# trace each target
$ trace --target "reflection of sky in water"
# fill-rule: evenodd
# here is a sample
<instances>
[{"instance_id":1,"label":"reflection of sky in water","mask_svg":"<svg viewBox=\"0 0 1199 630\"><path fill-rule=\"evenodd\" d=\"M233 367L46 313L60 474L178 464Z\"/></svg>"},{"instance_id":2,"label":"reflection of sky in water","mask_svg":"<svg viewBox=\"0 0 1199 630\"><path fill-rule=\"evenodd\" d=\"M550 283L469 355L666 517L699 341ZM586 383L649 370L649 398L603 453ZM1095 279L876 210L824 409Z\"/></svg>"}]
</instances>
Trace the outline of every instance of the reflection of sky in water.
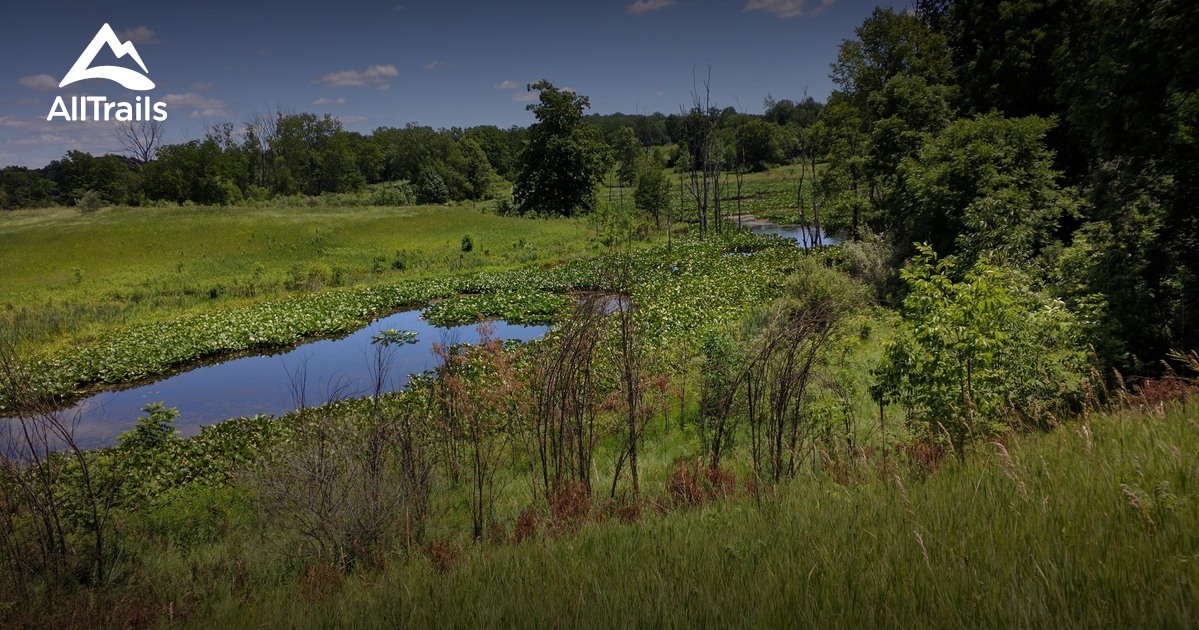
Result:
<instances>
[{"instance_id":1,"label":"reflection of sky in water","mask_svg":"<svg viewBox=\"0 0 1199 630\"><path fill-rule=\"evenodd\" d=\"M208 425L225 419L260 414L278 415L297 408L292 379L305 375L305 402L309 405L321 404L334 395L340 398L369 395L373 390L376 346L370 341L379 331L393 328L417 333L416 344L391 347L386 390L395 391L405 386L409 375L434 367L433 343L473 343L478 337L475 327L438 328L419 318L419 311L406 311L379 320L343 338L316 341L279 354L243 357L210 366L202 366L153 383L121 391L103 392L82 400L61 414L63 418L79 417L76 438L85 448L114 443L119 434L133 426L145 405L159 401L180 411L175 426L186 436L198 434L201 424ZM526 341L544 334L546 327L530 327L494 322L494 337Z\"/></svg>"},{"instance_id":2,"label":"reflection of sky in water","mask_svg":"<svg viewBox=\"0 0 1199 630\"><path fill-rule=\"evenodd\" d=\"M770 234L793 239L802 246L806 241L809 245L813 244L816 232L814 228L795 225L762 225L750 227L750 230L755 233ZM822 245L835 245L841 243L841 239L827 234L822 231Z\"/></svg>"}]
</instances>

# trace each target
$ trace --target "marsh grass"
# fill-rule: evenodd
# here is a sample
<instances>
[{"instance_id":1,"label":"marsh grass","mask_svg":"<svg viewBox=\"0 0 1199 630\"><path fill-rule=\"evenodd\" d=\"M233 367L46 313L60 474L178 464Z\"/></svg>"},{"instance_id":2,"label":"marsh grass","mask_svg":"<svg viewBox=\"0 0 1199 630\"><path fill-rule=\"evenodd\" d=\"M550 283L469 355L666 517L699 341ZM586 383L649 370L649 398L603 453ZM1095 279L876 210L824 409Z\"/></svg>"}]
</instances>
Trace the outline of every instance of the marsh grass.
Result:
<instances>
[{"instance_id":1,"label":"marsh grass","mask_svg":"<svg viewBox=\"0 0 1199 630\"><path fill-rule=\"evenodd\" d=\"M26 327L32 344L64 346L91 339L114 327L160 320L188 312L203 312L332 287L369 285L467 271L505 268L593 254L592 233L585 221L525 219L499 216L466 206L384 208L380 207L316 208L262 207L109 208L85 216L66 208L0 212L0 319L35 323ZM462 251L462 235L468 227L472 238L472 251Z\"/></svg>"}]
</instances>

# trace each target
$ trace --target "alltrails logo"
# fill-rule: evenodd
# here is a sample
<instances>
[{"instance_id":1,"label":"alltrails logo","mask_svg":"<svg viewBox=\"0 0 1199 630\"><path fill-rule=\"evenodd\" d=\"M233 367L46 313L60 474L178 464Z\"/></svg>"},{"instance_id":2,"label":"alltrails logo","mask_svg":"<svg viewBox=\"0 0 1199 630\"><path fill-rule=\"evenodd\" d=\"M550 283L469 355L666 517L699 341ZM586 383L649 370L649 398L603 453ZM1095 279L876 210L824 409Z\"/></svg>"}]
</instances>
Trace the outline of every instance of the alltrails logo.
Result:
<instances>
[{"instance_id":1,"label":"alltrails logo","mask_svg":"<svg viewBox=\"0 0 1199 630\"><path fill-rule=\"evenodd\" d=\"M107 22L100 29L60 83L60 88L84 79L106 79L117 83L131 90L144 91L153 89L156 85L146 75L131 69L117 66L90 66L105 44L118 59L128 54L147 75L149 71L132 42L122 43ZM156 103L149 95L136 97L135 102L109 102L105 96L71 97L69 108L62 96L57 96L47 117L48 122L60 116L68 121L104 120L129 121L163 121L167 119L166 103Z\"/></svg>"}]
</instances>

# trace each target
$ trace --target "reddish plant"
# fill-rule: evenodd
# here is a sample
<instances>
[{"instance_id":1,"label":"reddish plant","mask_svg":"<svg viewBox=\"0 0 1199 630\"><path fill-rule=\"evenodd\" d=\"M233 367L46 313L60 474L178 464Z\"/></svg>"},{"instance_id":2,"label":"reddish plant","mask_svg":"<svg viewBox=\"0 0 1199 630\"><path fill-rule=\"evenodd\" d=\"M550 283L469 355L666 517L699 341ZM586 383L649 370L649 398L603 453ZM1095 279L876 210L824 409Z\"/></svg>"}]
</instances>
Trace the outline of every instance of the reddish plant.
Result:
<instances>
[{"instance_id":1,"label":"reddish plant","mask_svg":"<svg viewBox=\"0 0 1199 630\"><path fill-rule=\"evenodd\" d=\"M905 459L909 466L919 473L927 474L938 469L949 453L943 445L928 439L922 439L917 441L898 445L897 451L901 457Z\"/></svg>"},{"instance_id":2,"label":"reddish plant","mask_svg":"<svg viewBox=\"0 0 1199 630\"><path fill-rule=\"evenodd\" d=\"M667 480L667 492L675 506L693 507L702 505L718 497L723 498L735 494L736 480L733 474L716 466L704 466L701 460L697 460L693 463L679 460Z\"/></svg>"},{"instance_id":3,"label":"reddish plant","mask_svg":"<svg viewBox=\"0 0 1199 630\"><path fill-rule=\"evenodd\" d=\"M550 501L550 509L554 529L576 530L591 515L591 501L585 485L577 482L564 483L561 489L552 494Z\"/></svg>"},{"instance_id":4,"label":"reddish plant","mask_svg":"<svg viewBox=\"0 0 1199 630\"><path fill-rule=\"evenodd\" d=\"M308 565L301 576L301 589L304 599L311 602L319 601L330 595L338 592L342 589L344 582L342 569L329 562L319 562Z\"/></svg>"},{"instance_id":5,"label":"reddish plant","mask_svg":"<svg viewBox=\"0 0 1199 630\"><path fill-rule=\"evenodd\" d=\"M458 548L449 542L441 540L437 540L431 542L423 547L423 552L438 573L444 574L456 567L460 560L460 552Z\"/></svg>"},{"instance_id":6,"label":"reddish plant","mask_svg":"<svg viewBox=\"0 0 1199 630\"><path fill-rule=\"evenodd\" d=\"M542 521L542 512L534 505L531 504L523 509L516 520L513 535L515 542L519 543L536 538Z\"/></svg>"}]
</instances>

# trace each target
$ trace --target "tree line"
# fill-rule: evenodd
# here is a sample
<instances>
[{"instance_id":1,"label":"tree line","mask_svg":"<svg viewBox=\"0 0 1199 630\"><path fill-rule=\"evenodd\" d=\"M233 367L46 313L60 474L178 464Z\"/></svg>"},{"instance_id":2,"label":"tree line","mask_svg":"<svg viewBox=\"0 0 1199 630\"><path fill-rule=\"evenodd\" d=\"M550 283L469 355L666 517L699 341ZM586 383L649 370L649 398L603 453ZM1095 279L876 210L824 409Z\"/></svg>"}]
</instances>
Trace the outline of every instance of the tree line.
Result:
<instances>
[{"instance_id":1,"label":"tree line","mask_svg":"<svg viewBox=\"0 0 1199 630\"><path fill-rule=\"evenodd\" d=\"M297 113L282 108L249 116L242 124L224 123L208 126L200 139L162 145L162 123L131 123L115 126L112 136L122 150L99 156L75 150L39 169L11 166L0 169L0 209L12 209L76 204L90 190L102 204L139 206L159 202L221 205L268 200L278 196L354 193L379 184L406 182L401 196L383 196L390 201L431 203L492 198L499 192L492 189L494 177L515 182L526 163L539 159L538 153L525 150L531 129L515 126L505 129L488 125L465 128L436 129L412 123L401 128L383 127L366 134L345 130L342 122L329 114ZM685 132L684 115L580 114L569 123L593 131L596 143L582 147L596 156L600 165L608 164L610 151L635 155L644 147L679 144ZM788 158L785 128L799 123L792 110L801 107L786 100L772 103L765 116L739 115L730 108L723 112L729 129L753 123L761 148L755 152L761 168ZM546 81L535 85L549 90L547 97L562 93ZM575 208L544 208L550 214L572 213ZM818 109L822 106L809 99L802 107ZM673 165L678 154L662 158Z\"/></svg>"}]
</instances>

